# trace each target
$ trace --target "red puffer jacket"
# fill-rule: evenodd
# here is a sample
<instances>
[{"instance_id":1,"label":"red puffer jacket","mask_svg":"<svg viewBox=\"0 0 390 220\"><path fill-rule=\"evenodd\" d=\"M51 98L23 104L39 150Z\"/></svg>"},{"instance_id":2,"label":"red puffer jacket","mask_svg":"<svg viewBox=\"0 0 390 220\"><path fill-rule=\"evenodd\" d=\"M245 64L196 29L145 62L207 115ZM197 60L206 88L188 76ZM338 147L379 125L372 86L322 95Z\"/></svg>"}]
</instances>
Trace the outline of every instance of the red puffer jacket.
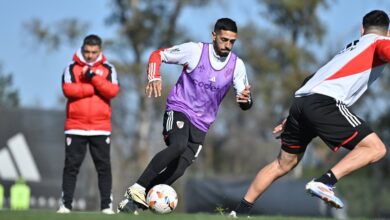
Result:
<instances>
[{"instance_id":1,"label":"red puffer jacket","mask_svg":"<svg viewBox=\"0 0 390 220\"><path fill-rule=\"evenodd\" d=\"M65 130L75 129L82 130L86 130L111 131L111 111L110 100L116 96L119 92L119 85L115 68L111 64L107 62L105 56L101 54L97 60L97 61L92 64L88 65L83 58L80 50L73 55L73 62L65 70L63 76L62 85L63 93L68 100L67 105L67 116L65 126ZM85 72L89 68L96 74L91 81L86 80L84 76Z\"/></svg>"}]
</instances>

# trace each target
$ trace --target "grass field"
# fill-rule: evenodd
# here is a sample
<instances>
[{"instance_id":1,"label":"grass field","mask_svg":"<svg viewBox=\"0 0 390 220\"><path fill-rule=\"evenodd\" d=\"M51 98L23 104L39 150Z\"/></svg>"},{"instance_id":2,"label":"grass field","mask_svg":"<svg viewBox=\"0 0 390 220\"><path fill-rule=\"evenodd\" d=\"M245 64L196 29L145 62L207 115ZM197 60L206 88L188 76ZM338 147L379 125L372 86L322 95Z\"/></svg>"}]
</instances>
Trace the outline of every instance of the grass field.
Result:
<instances>
[{"instance_id":1,"label":"grass field","mask_svg":"<svg viewBox=\"0 0 390 220\"><path fill-rule=\"evenodd\" d=\"M58 214L53 211L0 211L0 220L133 220L131 219L138 220L225 220L229 217L217 214L213 215L209 214L194 214L174 213L166 215L158 215L148 212L142 213L137 216L126 214L106 215L96 212L74 212L70 214ZM253 216L249 219L254 220L317 220L326 220L331 218L298 217L276 216ZM243 217L239 219L248 219Z\"/></svg>"}]
</instances>

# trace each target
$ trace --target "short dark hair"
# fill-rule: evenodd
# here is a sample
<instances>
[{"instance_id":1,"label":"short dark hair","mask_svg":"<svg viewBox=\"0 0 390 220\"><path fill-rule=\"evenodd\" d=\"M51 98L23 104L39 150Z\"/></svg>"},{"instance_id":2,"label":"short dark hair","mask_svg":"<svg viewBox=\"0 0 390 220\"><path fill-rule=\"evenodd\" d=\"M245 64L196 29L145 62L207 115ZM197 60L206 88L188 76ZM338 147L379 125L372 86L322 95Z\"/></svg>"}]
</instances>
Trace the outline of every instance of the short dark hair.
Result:
<instances>
[{"instance_id":1,"label":"short dark hair","mask_svg":"<svg viewBox=\"0 0 390 220\"><path fill-rule=\"evenodd\" d=\"M383 11L379 10L373 10L365 15L363 18L362 24L364 29L367 30L374 29L378 29L382 31L388 31L389 23L389 18L387 14Z\"/></svg>"},{"instance_id":2,"label":"short dark hair","mask_svg":"<svg viewBox=\"0 0 390 220\"><path fill-rule=\"evenodd\" d=\"M235 21L229 18L219 18L215 24L214 28L214 32L221 31L219 30L231 31L235 33L237 33L237 27Z\"/></svg>"},{"instance_id":3,"label":"short dark hair","mask_svg":"<svg viewBox=\"0 0 390 220\"><path fill-rule=\"evenodd\" d=\"M83 48L86 45L91 45L96 46L96 45L100 47L102 46L102 42L101 38L97 35L92 34L87 36L84 39L83 44Z\"/></svg>"}]
</instances>

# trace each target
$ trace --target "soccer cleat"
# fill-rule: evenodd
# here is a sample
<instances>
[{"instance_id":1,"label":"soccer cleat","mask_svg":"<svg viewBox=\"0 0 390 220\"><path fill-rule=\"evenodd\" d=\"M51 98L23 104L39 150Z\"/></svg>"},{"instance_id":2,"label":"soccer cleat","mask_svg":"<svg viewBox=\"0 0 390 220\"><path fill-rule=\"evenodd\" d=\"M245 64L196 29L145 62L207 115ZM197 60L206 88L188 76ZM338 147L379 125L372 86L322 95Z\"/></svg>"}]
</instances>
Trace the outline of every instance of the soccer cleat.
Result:
<instances>
[{"instance_id":1,"label":"soccer cleat","mask_svg":"<svg viewBox=\"0 0 390 220\"><path fill-rule=\"evenodd\" d=\"M131 213L135 215L137 215L139 214L137 209L137 205L130 199L123 199L118 205L117 209L117 213Z\"/></svg>"},{"instance_id":2,"label":"soccer cleat","mask_svg":"<svg viewBox=\"0 0 390 220\"><path fill-rule=\"evenodd\" d=\"M231 211L228 216L228 218L237 218L237 213L235 211Z\"/></svg>"},{"instance_id":3,"label":"soccer cleat","mask_svg":"<svg viewBox=\"0 0 390 220\"><path fill-rule=\"evenodd\" d=\"M236 218L243 217L241 214L238 216L236 211L231 211L227 217L230 218ZM251 216L247 215L249 216L246 216L246 218L251 219Z\"/></svg>"},{"instance_id":4,"label":"soccer cleat","mask_svg":"<svg viewBox=\"0 0 390 220\"><path fill-rule=\"evenodd\" d=\"M63 205L61 205L57 211L57 213L62 214L67 214L71 212L71 210L67 208Z\"/></svg>"},{"instance_id":5,"label":"soccer cleat","mask_svg":"<svg viewBox=\"0 0 390 220\"><path fill-rule=\"evenodd\" d=\"M147 209L149 208L148 204L147 204L145 196L146 196L145 190L134 186L132 186L128 188L124 196L128 199L134 200L133 201L141 206L140 208Z\"/></svg>"},{"instance_id":6,"label":"soccer cleat","mask_svg":"<svg viewBox=\"0 0 390 220\"><path fill-rule=\"evenodd\" d=\"M115 214L115 212L110 208L105 208L107 209L103 209L100 211L104 214L109 214L107 215Z\"/></svg>"},{"instance_id":7,"label":"soccer cleat","mask_svg":"<svg viewBox=\"0 0 390 220\"><path fill-rule=\"evenodd\" d=\"M339 209L343 208L344 206L343 202L337 197L334 194L333 187L320 182L317 182L313 180L306 184L306 191L313 196L315 196L323 200L324 202L333 207Z\"/></svg>"}]
</instances>

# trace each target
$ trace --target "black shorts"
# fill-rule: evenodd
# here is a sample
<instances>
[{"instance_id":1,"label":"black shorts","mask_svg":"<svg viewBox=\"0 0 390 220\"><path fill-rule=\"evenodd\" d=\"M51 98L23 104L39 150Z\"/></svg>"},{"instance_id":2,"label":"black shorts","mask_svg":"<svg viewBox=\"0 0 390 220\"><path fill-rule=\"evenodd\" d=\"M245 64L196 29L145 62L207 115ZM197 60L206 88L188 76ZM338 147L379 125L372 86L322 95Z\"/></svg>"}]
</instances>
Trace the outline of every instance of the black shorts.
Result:
<instances>
[{"instance_id":1,"label":"black shorts","mask_svg":"<svg viewBox=\"0 0 390 220\"><path fill-rule=\"evenodd\" d=\"M284 130L281 135L282 145L282 149L289 153L297 154L305 152L307 146L312 139L318 136L327 144L330 149L336 151L341 147L351 150L364 138L368 135L373 132L367 123L350 111L347 106L331 97L319 94L315 94L307 96L295 98L290 110Z\"/></svg>"},{"instance_id":2,"label":"black shorts","mask_svg":"<svg viewBox=\"0 0 390 220\"><path fill-rule=\"evenodd\" d=\"M195 160L199 154L202 148L205 139L206 133L196 127L190 122L185 114L180 112L174 111L167 111L164 115L163 128L164 126L163 132L164 140L168 148L171 144L176 146L177 144L171 142L178 142L185 143L187 147L182 156L189 162L191 162Z\"/></svg>"}]
</instances>

